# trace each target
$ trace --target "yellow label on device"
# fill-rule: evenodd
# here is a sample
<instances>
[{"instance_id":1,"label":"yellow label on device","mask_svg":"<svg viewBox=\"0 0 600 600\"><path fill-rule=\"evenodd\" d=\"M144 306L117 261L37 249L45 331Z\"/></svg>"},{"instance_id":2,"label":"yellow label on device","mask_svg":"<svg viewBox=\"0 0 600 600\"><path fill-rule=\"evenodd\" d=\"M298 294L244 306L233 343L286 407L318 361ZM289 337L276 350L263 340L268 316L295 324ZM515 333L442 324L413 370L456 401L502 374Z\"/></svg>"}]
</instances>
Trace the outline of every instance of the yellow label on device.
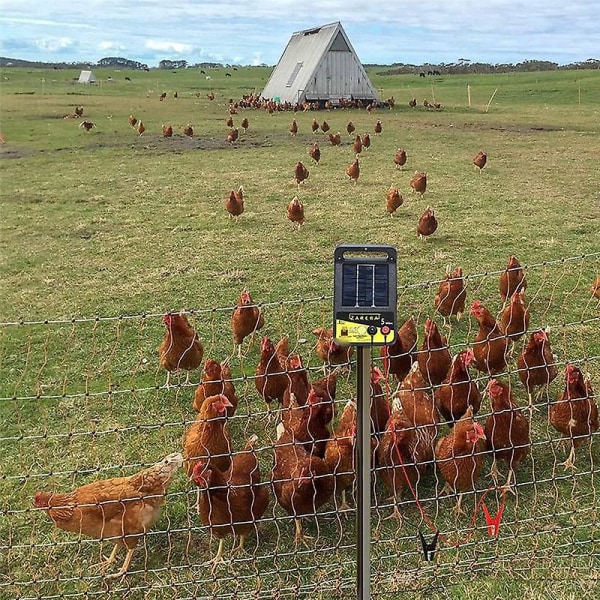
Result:
<instances>
[{"instance_id":1,"label":"yellow label on device","mask_svg":"<svg viewBox=\"0 0 600 600\"><path fill-rule=\"evenodd\" d=\"M374 324L368 325L368 324L336 319L334 323L334 336L336 343L341 345L364 344L389 344L393 338L394 332L388 327Z\"/></svg>"}]
</instances>

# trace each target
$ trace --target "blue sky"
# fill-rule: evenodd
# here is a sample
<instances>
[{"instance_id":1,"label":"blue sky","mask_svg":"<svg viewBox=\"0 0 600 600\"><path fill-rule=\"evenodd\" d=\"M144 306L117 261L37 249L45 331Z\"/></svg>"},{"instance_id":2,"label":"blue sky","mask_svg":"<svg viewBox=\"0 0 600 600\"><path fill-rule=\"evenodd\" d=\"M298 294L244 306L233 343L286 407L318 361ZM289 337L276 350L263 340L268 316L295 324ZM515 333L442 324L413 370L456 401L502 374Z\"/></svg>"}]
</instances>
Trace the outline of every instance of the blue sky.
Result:
<instances>
[{"instance_id":1,"label":"blue sky","mask_svg":"<svg viewBox=\"0 0 600 600\"><path fill-rule=\"evenodd\" d=\"M553 0L414 0L408 2L368 0L255 0L251 2L224 0L201 1L163 0L50 0L43 2L28 0L0 0L0 55L30 60L95 62L106 56L121 56L156 66L161 59L184 59L191 63L211 61L235 64L276 64L291 34L296 31L340 20L362 62L382 64L401 62L415 64L456 62L459 58L492 63L514 63L529 59L548 60L564 64L600 57L600 0L575 0L566 3Z\"/></svg>"}]
</instances>

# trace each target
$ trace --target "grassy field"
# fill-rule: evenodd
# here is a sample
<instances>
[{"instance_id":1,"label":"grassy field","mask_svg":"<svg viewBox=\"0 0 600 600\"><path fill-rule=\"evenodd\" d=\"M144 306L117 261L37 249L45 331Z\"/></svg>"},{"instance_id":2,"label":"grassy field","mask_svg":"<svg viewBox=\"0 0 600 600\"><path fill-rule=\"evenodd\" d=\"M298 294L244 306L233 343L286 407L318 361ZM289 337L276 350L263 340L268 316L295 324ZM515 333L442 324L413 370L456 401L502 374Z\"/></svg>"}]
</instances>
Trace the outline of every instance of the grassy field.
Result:
<instances>
[{"instance_id":1,"label":"grassy field","mask_svg":"<svg viewBox=\"0 0 600 600\"><path fill-rule=\"evenodd\" d=\"M532 420L532 456L519 468L517 497L508 496L499 537L490 537L476 504L492 480L482 476L476 497L465 498L467 516L452 515L453 500L438 496L443 485L432 471L419 486L419 503L445 536L435 563L423 562L417 532L432 535L409 493L403 498L401 530L388 516L392 509L379 486L373 516L373 597L486 597L561 598L584 597L598 586L599 439L578 451L576 472L565 472L558 464L567 457L546 417L547 405L561 393L563 364L573 360L588 372L597 391L600 386L600 314L589 288L600 272L599 116L600 74L593 70L475 76L385 76L385 67L371 67L368 74L383 97L397 100L394 110L341 110L298 113L245 110L233 117L237 126L246 115L251 125L233 146L225 142L228 101L262 89L270 73L265 67L207 71L210 79L194 70L136 72L96 70L101 83L88 87L75 82L79 71L3 69L0 80L1 184L0 425L0 598L106 597L149 598L352 598L356 532L353 521L328 504L307 530L317 537L313 547L293 549L293 522L272 502L247 553L212 573L202 565L216 549L194 512L195 491L181 474L173 484L164 516L134 558L130 576L108 585L93 566L100 554L98 544L58 530L30 504L36 489L66 490L96 479L131 473L180 448L182 437L194 414L190 405L199 373L193 373L190 384L166 388L157 355L164 311L186 309L205 346L205 356L220 360L231 354L230 310L244 286L265 309L265 333L275 340L287 333L316 378L321 365L314 353L314 327L330 326L334 247L341 242L392 244L398 248L399 322L414 314L421 336L424 319L433 315L433 298L447 266L461 266L468 277L468 301L479 298L495 313L502 308L497 278L512 253L526 266L531 328L546 327L562 370ZM243 360L231 360L241 404L230 426L237 449L251 433L259 434L263 480L268 480L274 435L252 381L259 351L257 341L245 344ZM373 139L370 150L361 152L361 176L354 186L344 173L354 156L345 126L350 119ZM446 330L453 354L474 339L476 321L466 318ZM434 207L440 228L427 242L416 238L416 223L426 206ZM246 211L237 221L228 218L222 203L241 184L246 190ZM305 204L307 223L298 231L286 220L285 207L296 193ZM323 134L310 132L313 117L342 133L343 146L331 147ZM394 218L385 212L385 193L394 184L406 199ZM415 170L428 171L428 187L424 199L411 193L408 182ZM97 127L86 133L70 115L79 104ZM299 191L293 179L294 165L302 159L311 175ZM342 406L355 391L355 375L342 382L338 398ZM470 161L479 149L488 151L488 166L479 174ZM397 170L392 161L397 147L407 148L407 169ZM315 139L323 151L320 165L312 165L306 152ZM131 113L144 120L146 131L141 138L126 122ZM494 489L484 499L493 514L503 498ZM525 405L527 397L513 371L516 399ZM426 110L422 99L441 102L442 110ZM300 128L296 139L287 131L294 116ZM162 138L163 123L173 125L174 137ZM194 126L194 138L181 134L187 122ZM380 137L372 132L378 118L384 126ZM482 424L490 410L486 401L478 419ZM415 96L420 104L412 110L407 102Z\"/></svg>"}]
</instances>

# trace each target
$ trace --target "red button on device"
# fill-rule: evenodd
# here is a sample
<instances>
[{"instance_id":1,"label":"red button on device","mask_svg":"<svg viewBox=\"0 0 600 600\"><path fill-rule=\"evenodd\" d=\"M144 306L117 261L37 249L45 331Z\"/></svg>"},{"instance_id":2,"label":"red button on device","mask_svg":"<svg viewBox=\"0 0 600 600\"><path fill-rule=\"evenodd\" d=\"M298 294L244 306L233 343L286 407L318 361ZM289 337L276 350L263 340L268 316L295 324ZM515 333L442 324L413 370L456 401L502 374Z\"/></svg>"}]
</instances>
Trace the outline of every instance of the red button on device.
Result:
<instances>
[{"instance_id":1,"label":"red button on device","mask_svg":"<svg viewBox=\"0 0 600 600\"><path fill-rule=\"evenodd\" d=\"M390 330L390 328L389 327L384 325L381 329L381 333L384 335L385 335L389 334Z\"/></svg>"}]
</instances>

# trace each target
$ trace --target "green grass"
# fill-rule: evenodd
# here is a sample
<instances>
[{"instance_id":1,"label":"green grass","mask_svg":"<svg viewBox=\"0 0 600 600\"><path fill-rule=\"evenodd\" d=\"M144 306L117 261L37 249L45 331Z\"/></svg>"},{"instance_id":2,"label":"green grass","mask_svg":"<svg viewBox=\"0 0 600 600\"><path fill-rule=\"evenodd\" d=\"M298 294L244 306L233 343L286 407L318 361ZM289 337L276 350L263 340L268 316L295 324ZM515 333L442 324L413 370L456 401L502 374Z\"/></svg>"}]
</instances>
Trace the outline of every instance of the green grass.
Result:
<instances>
[{"instance_id":1,"label":"green grass","mask_svg":"<svg viewBox=\"0 0 600 600\"><path fill-rule=\"evenodd\" d=\"M103 83L86 87L73 82L79 71L3 69L0 102L1 219L0 390L0 472L4 480L0 506L0 572L0 597L104 597L109 589L114 597L271 597L278 588L281 597L351 598L354 584L355 525L328 505L320 517L316 549L292 548L292 524L272 502L247 555L212 575L201 565L216 548L192 511L195 493L181 474L174 483L165 514L134 559L131 576L107 588L91 565L98 560L98 544L55 529L46 517L30 509L36 489L65 490L95 479L128 473L178 449L192 413L193 385L165 389L156 351L163 334L161 313L186 308L206 347L206 356L221 359L231 353L230 310L244 285L266 309L265 333L275 339L288 333L316 377L313 328L331 324L332 250L340 242L392 244L399 249L399 321L413 313L420 326L433 312L433 298L447 265L460 265L469 277L469 299L481 298L495 312L502 308L496 282L511 253L527 266L531 327L550 326L552 346L561 364L569 360L582 364L600 388L599 308L588 289L599 272L598 132L600 77L595 70L428 78L380 75L386 68L373 66L369 73L376 88L397 100L395 110L310 112L295 115L301 129L296 139L289 136L290 112L241 111L251 125L232 148L225 142L228 99L262 89L270 70L243 67L227 78L224 69L209 72L210 80L194 71L127 72L96 70ZM459 549L443 543L435 564L421 561L417 530L430 534L409 494L403 498L403 528L388 520L389 502L374 510L373 597L440 597L582 597L598 583L598 440L578 451L576 473L564 473L558 465L566 456L546 418L546 405L562 391L562 381L556 380L532 422L533 454L520 468L518 498L508 497L500 538L489 538L481 513L470 527L474 498L466 498L468 517L453 518L451 499L437 498L441 484L430 472L418 490L424 510L451 541L469 539ZM272 464L273 428L266 426L252 377L259 355L255 341L242 362L232 361L241 407L231 425L236 449L251 432L259 435L264 480ZM364 134L381 118L384 131L361 156L361 177L354 187L343 174L353 155L344 127L350 118ZM307 153L313 116L343 133L344 146L333 149L320 133L321 165L311 165ZM230 189L244 185L247 210L237 222L229 219L222 205ZM416 222L427 204L435 208L440 228L426 243L416 238ZM474 322L467 317L448 331L453 353L475 337ZM285 218L286 205L296 193L306 205L307 223L297 232ZM423 199L411 194L408 182L415 169L428 171L428 191ZM385 192L396 184L406 200L393 219L385 211ZM97 127L87 134L67 115L79 104ZM307 163L311 176L299 191L292 179L296 161ZM406 147L409 158L406 171L395 170L392 160L396 148ZM478 175L470 161L480 148L488 151L489 165ZM126 123L132 112L148 127L141 139ZM341 384L341 402L354 395L355 376ZM443 110L429 111L420 106L423 98L442 102ZM175 137L165 140L159 131L163 123L173 124ZM180 130L189 121L196 129L193 140L184 138ZM485 498L493 513L499 499L493 492ZM527 403L525 391L516 383L517 401ZM478 489L484 491L491 481L483 476ZM407 101L414 96L420 103L413 111Z\"/></svg>"}]
</instances>

